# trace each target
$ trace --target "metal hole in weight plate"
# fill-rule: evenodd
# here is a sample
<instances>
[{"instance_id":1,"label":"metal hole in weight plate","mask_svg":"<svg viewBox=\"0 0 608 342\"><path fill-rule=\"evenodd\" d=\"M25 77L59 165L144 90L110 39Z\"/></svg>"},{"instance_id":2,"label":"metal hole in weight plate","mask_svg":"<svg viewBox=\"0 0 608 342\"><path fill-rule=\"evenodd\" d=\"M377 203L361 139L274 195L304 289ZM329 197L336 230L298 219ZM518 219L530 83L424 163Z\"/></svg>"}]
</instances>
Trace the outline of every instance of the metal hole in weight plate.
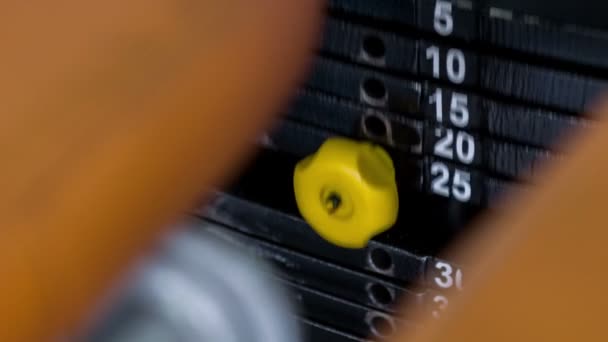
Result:
<instances>
[{"instance_id":1,"label":"metal hole in weight plate","mask_svg":"<svg viewBox=\"0 0 608 342\"><path fill-rule=\"evenodd\" d=\"M383 82L381 80L374 78L367 78L363 83L363 89L367 95L371 98L378 100L384 99L386 95L386 89Z\"/></svg>"},{"instance_id":2,"label":"metal hole in weight plate","mask_svg":"<svg viewBox=\"0 0 608 342\"><path fill-rule=\"evenodd\" d=\"M393 293L385 286L377 283L374 283L369 286L368 291L371 298L373 302L380 305L385 306L392 304L394 297Z\"/></svg>"},{"instance_id":3,"label":"metal hole in weight plate","mask_svg":"<svg viewBox=\"0 0 608 342\"><path fill-rule=\"evenodd\" d=\"M388 252L380 248L376 248L371 251L370 258L372 266L378 270L384 272L386 272L392 269L393 265L392 257Z\"/></svg>"},{"instance_id":4,"label":"metal hole in weight plate","mask_svg":"<svg viewBox=\"0 0 608 342\"><path fill-rule=\"evenodd\" d=\"M387 122L380 117L376 115L369 115L364 118L363 123L366 135L376 138L386 138L388 131Z\"/></svg>"},{"instance_id":5,"label":"metal hole in weight plate","mask_svg":"<svg viewBox=\"0 0 608 342\"><path fill-rule=\"evenodd\" d=\"M394 323L391 318L385 315L379 313L374 315L370 317L369 323L372 333L376 336L380 338L386 338L391 336L394 334L396 329Z\"/></svg>"},{"instance_id":6,"label":"metal hole in weight plate","mask_svg":"<svg viewBox=\"0 0 608 342\"><path fill-rule=\"evenodd\" d=\"M386 50L385 44L381 38L377 36L372 35L364 37L362 47L364 53L368 59L377 60L381 60L385 58Z\"/></svg>"}]
</instances>

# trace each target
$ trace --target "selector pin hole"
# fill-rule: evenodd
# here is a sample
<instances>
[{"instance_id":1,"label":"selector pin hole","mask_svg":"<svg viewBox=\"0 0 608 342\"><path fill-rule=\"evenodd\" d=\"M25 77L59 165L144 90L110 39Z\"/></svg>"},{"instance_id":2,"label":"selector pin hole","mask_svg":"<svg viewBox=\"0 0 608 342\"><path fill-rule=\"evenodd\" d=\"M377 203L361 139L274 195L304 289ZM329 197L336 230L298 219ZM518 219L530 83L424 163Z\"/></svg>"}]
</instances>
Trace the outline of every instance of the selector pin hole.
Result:
<instances>
[{"instance_id":1,"label":"selector pin hole","mask_svg":"<svg viewBox=\"0 0 608 342\"><path fill-rule=\"evenodd\" d=\"M369 35L371 36L366 36L363 40L362 48L364 53L371 59L383 59L386 53L386 49L385 45L383 41L379 36L373 36Z\"/></svg>"},{"instance_id":2,"label":"selector pin hole","mask_svg":"<svg viewBox=\"0 0 608 342\"><path fill-rule=\"evenodd\" d=\"M384 100L387 95L386 88L383 82L375 78L369 78L364 80L363 85L363 90L368 97L376 101L380 101Z\"/></svg>"},{"instance_id":3,"label":"selector pin hole","mask_svg":"<svg viewBox=\"0 0 608 342\"><path fill-rule=\"evenodd\" d=\"M388 130L386 122L379 117L375 115L370 115L365 117L363 123L367 134L373 137L378 138L386 138Z\"/></svg>"},{"instance_id":4,"label":"selector pin hole","mask_svg":"<svg viewBox=\"0 0 608 342\"><path fill-rule=\"evenodd\" d=\"M376 315L371 318L370 323L372 332L378 337L382 338L386 338L392 336L395 332L395 327L393 322L389 318L382 315Z\"/></svg>"},{"instance_id":5,"label":"selector pin hole","mask_svg":"<svg viewBox=\"0 0 608 342\"><path fill-rule=\"evenodd\" d=\"M370 258L372 266L376 268L377 270L386 272L390 270L393 266L392 258L388 252L380 248L376 248L371 251Z\"/></svg>"},{"instance_id":6,"label":"selector pin hole","mask_svg":"<svg viewBox=\"0 0 608 342\"><path fill-rule=\"evenodd\" d=\"M333 192L325 199L325 204L327 211L331 214L335 213L337 209L338 210L342 203L342 199L340 195L334 192Z\"/></svg>"},{"instance_id":7,"label":"selector pin hole","mask_svg":"<svg viewBox=\"0 0 608 342\"><path fill-rule=\"evenodd\" d=\"M377 283L373 283L369 288L369 294L373 302L380 305L385 306L391 305L394 299L393 295L389 289L385 286Z\"/></svg>"}]
</instances>

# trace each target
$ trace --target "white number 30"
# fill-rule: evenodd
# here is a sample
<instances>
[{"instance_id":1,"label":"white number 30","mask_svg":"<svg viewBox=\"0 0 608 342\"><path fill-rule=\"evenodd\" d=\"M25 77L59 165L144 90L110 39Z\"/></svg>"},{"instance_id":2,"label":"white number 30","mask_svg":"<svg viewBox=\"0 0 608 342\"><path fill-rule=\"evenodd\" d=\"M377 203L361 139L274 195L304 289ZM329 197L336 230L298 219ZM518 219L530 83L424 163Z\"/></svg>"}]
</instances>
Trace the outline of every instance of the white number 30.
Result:
<instances>
[{"instance_id":1,"label":"white number 30","mask_svg":"<svg viewBox=\"0 0 608 342\"><path fill-rule=\"evenodd\" d=\"M451 288L455 286L458 289L462 289L462 271L458 268L455 273L452 265L444 262L437 262L434 267L440 271L441 271L441 275L434 278L435 282L440 288L447 289Z\"/></svg>"}]
</instances>

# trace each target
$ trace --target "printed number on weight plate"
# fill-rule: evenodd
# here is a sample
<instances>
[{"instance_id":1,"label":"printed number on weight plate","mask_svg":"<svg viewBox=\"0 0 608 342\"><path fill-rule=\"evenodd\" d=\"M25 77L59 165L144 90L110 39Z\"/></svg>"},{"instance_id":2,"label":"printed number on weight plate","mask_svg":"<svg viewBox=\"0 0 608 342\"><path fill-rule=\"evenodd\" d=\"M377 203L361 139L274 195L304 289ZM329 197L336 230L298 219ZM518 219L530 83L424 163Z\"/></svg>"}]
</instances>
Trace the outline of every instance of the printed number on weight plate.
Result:
<instances>
[{"instance_id":1,"label":"printed number on weight plate","mask_svg":"<svg viewBox=\"0 0 608 342\"><path fill-rule=\"evenodd\" d=\"M451 160L456 160L465 164L470 164L474 161L475 155L475 141L472 135L463 131L457 131L440 127L436 127L435 130L435 137L438 139L435 144L434 149L434 154L441 157Z\"/></svg>"},{"instance_id":2,"label":"printed number on weight plate","mask_svg":"<svg viewBox=\"0 0 608 342\"><path fill-rule=\"evenodd\" d=\"M432 301L433 301L432 306L433 306L432 315L435 319L439 319L441 316L441 314L447 310L449 303L449 301L447 297L443 295L437 294L438 295L434 295Z\"/></svg>"},{"instance_id":3,"label":"printed number on weight plate","mask_svg":"<svg viewBox=\"0 0 608 342\"><path fill-rule=\"evenodd\" d=\"M450 104L448 116L449 122L453 125L460 128L465 128L469 125L470 119L470 115L468 107L468 96L464 94L453 92L449 101ZM429 98L429 104L435 104L435 118L438 123L444 123L445 117L444 119L443 102L443 93L441 88L437 88L433 94Z\"/></svg>"},{"instance_id":4,"label":"printed number on weight plate","mask_svg":"<svg viewBox=\"0 0 608 342\"><path fill-rule=\"evenodd\" d=\"M454 22L452 14L452 3L447 1L439 0L435 2L434 14L433 27L436 32L440 35L445 36L449 36L453 31L454 26Z\"/></svg>"},{"instance_id":5,"label":"printed number on weight plate","mask_svg":"<svg viewBox=\"0 0 608 342\"><path fill-rule=\"evenodd\" d=\"M446 164L439 162L434 162L431 166L431 192L437 195L448 198L454 198L459 201L465 203L470 201L472 193L471 182L471 173L456 169L452 174Z\"/></svg>"},{"instance_id":6,"label":"printed number on weight plate","mask_svg":"<svg viewBox=\"0 0 608 342\"><path fill-rule=\"evenodd\" d=\"M448 49L444 63L441 62L441 58L440 49L436 46L429 46L426 50L426 59L432 61L432 77L440 80L442 73L442 69L441 65L445 63L445 72L449 81L456 84L460 84L465 81L466 73L466 66L465 55L461 50L452 48Z\"/></svg>"},{"instance_id":7,"label":"printed number on weight plate","mask_svg":"<svg viewBox=\"0 0 608 342\"><path fill-rule=\"evenodd\" d=\"M449 289L455 287L460 290L462 287L462 270L454 267L450 264L442 261L437 261L434 266L439 273L434 279L435 284L440 288L445 289Z\"/></svg>"}]
</instances>

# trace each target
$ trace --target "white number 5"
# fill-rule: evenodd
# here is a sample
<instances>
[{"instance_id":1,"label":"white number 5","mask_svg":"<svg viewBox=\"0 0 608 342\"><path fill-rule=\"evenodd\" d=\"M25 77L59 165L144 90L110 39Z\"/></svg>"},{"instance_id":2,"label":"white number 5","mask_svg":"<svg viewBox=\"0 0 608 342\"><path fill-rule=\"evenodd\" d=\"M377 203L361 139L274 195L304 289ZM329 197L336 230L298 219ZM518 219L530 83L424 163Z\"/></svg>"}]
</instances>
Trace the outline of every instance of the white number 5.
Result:
<instances>
[{"instance_id":1,"label":"white number 5","mask_svg":"<svg viewBox=\"0 0 608 342\"><path fill-rule=\"evenodd\" d=\"M434 16L434 28L437 33L443 36L447 36L451 34L453 30L452 4L447 1L438 0L435 5Z\"/></svg>"}]
</instances>

